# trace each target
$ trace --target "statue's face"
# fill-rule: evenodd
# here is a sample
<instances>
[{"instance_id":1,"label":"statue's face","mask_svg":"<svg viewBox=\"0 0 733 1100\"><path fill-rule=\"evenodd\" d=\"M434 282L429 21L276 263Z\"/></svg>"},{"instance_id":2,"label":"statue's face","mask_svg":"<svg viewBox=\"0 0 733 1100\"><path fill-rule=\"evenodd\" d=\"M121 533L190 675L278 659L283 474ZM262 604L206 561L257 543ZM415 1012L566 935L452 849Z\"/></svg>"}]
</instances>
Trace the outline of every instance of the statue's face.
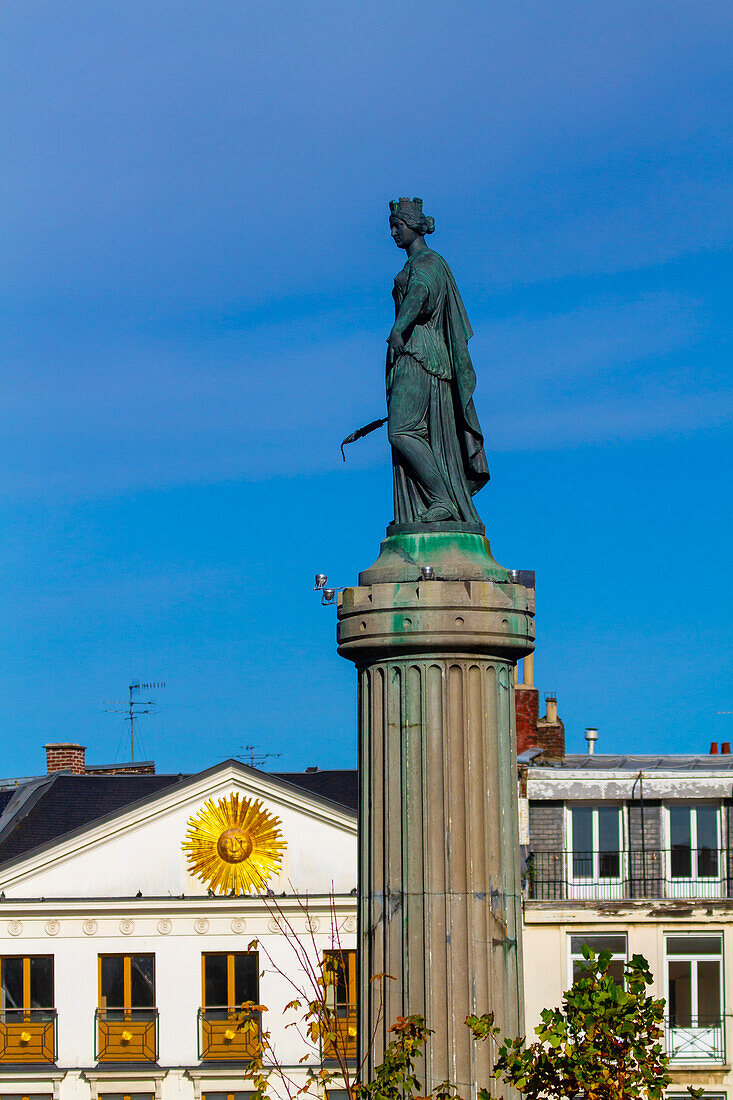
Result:
<instances>
[{"instance_id":1,"label":"statue's face","mask_svg":"<svg viewBox=\"0 0 733 1100\"><path fill-rule=\"evenodd\" d=\"M398 218L390 216L390 229L391 235L397 246L406 250L419 235Z\"/></svg>"}]
</instances>

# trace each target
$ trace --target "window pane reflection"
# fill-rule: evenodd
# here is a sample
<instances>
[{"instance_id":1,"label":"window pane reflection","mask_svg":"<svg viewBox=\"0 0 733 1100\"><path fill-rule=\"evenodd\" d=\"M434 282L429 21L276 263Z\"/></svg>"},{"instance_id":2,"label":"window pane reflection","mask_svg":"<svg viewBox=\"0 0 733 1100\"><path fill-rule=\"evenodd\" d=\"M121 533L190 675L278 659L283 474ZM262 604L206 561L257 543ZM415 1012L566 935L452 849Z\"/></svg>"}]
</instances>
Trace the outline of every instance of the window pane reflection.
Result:
<instances>
[{"instance_id":1,"label":"window pane reflection","mask_svg":"<svg viewBox=\"0 0 733 1100\"><path fill-rule=\"evenodd\" d=\"M593 878L593 811L591 807L574 807L572 811L573 865L573 877L578 878Z\"/></svg>"}]
</instances>

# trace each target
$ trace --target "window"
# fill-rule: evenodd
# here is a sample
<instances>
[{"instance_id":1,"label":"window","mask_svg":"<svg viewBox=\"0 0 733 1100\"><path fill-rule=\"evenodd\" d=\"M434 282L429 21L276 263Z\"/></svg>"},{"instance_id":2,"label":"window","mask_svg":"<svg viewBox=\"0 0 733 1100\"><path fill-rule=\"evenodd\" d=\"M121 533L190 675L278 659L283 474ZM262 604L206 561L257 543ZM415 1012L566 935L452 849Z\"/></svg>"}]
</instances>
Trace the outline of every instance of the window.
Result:
<instances>
[{"instance_id":1,"label":"window","mask_svg":"<svg viewBox=\"0 0 733 1100\"><path fill-rule=\"evenodd\" d=\"M259 1010L253 1010L245 1028L239 1028L236 1022L242 1003L247 1002L259 1003L259 957L257 952L243 953L203 953L202 958L202 989L203 1005L199 1010L199 1057L205 1061L218 1060L237 1061L253 1057L258 1051L261 1018ZM224 1100L228 1094L220 1093L206 1093L209 1099Z\"/></svg>"},{"instance_id":2,"label":"window","mask_svg":"<svg viewBox=\"0 0 733 1100\"><path fill-rule=\"evenodd\" d=\"M256 1004L259 1000L259 964L257 951L247 953L208 953L202 955L203 979L203 1002L208 1019L227 1018L233 1009L238 1009L245 1002L250 1001Z\"/></svg>"},{"instance_id":3,"label":"window","mask_svg":"<svg viewBox=\"0 0 733 1100\"><path fill-rule=\"evenodd\" d=\"M96 1056L99 1061L136 1062L156 1061L157 1053L157 1028L158 1014L155 1005L155 956L151 954L138 955L99 955L99 1007L96 1014Z\"/></svg>"},{"instance_id":4,"label":"window","mask_svg":"<svg viewBox=\"0 0 733 1100\"><path fill-rule=\"evenodd\" d=\"M582 969L587 963L582 953L583 946L587 945L597 956L603 951L609 951L613 954L609 969L609 975L619 984L623 984L624 965L627 959L627 934L617 934L613 935L592 933L582 933L569 935L570 949L570 984L574 981Z\"/></svg>"},{"instance_id":5,"label":"window","mask_svg":"<svg viewBox=\"0 0 733 1100\"><path fill-rule=\"evenodd\" d=\"M100 1008L106 1010L106 1019L111 1020L123 1020L134 1014L139 1018L145 1018L145 1010L155 1010L155 956L151 954L144 955L103 955L99 957Z\"/></svg>"},{"instance_id":6,"label":"window","mask_svg":"<svg viewBox=\"0 0 733 1100\"><path fill-rule=\"evenodd\" d=\"M0 1019L5 1023L27 1020L38 1020L49 1019L53 1014L54 997L53 966L53 956L8 956L0 958Z\"/></svg>"},{"instance_id":7,"label":"window","mask_svg":"<svg viewBox=\"0 0 733 1100\"><path fill-rule=\"evenodd\" d=\"M357 1029L357 985L356 950L324 951L323 962L323 974L325 982L325 1001L335 1016L334 1026L335 1040L324 1040L324 1058L335 1058L339 1050L344 1057L356 1058Z\"/></svg>"},{"instance_id":8,"label":"window","mask_svg":"<svg viewBox=\"0 0 733 1100\"><path fill-rule=\"evenodd\" d=\"M667 997L669 1053L679 1060L692 1061L723 1060L722 1002L722 936L689 935L685 936L667 936L666 941L668 997Z\"/></svg>"},{"instance_id":9,"label":"window","mask_svg":"<svg viewBox=\"0 0 733 1100\"><path fill-rule=\"evenodd\" d=\"M670 878L675 879L718 879L720 875L719 860L719 810L715 804L701 805L672 805L668 809L670 856Z\"/></svg>"},{"instance_id":10,"label":"window","mask_svg":"<svg viewBox=\"0 0 733 1100\"><path fill-rule=\"evenodd\" d=\"M253 1094L244 1092L207 1092L202 1094L202 1100L251 1100ZM688 1094L687 1100L690 1099Z\"/></svg>"},{"instance_id":11,"label":"window","mask_svg":"<svg viewBox=\"0 0 733 1100\"><path fill-rule=\"evenodd\" d=\"M326 987L326 1003L335 1010L337 1015L345 1015L349 1008L356 1008L356 950L350 950L324 952L324 975L328 980Z\"/></svg>"},{"instance_id":12,"label":"window","mask_svg":"<svg viewBox=\"0 0 733 1100\"><path fill-rule=\"evenodd\" d=\"M0 958L0 1063L37 1063L54 1061L56 1041L56 1013L54 1007L54 975L53 956L5 956Z\"/></svg>"},{"instance_id":13,"label":"window","mask_svg":"<svg viewBox=\"0 0 733 1100\"><path fill-rule=\"evenodd\" d=\"M53 1100L52 1094L47 1094L43 1093L26 1095L20 1094L0 1094L0 1100Z\"/></svg>"},{"instance_id":14,"label":"window","mask_svg":"<svg viewBox=\"0 0 733 1100\"><path fill-rule=\"evenodd\" d=\"M99 1100L154 1100L154 1095L146 1093L133 1093L129 1094L113 1093L105 1093L103 1094L99 1094Z\"/></svg>"},{"instance_id":15,"label":"window","mask_svg":"<svg viewBox=\"0 0 733 1100\"><path fill-rule=\"evenodd\" d=\"M620 807L611 805L587 806L571 806L569 813L571 860L571 879L577 882L589 881L618 880L621 874L621 818Z\"/></svg>"},{"instance_id":16,"label":"window","mask_svg":"<svg viewBox=\"0 0 733 1100\"><path fill-rule=\"evenodd\" d=\"M702 1100L726 1100L726 1093L703 1092ZM690 1096L689 1092L682 1093L668 1092L666 1095L666 1100L689 1100Z\"/></svg>"}]
</instances>

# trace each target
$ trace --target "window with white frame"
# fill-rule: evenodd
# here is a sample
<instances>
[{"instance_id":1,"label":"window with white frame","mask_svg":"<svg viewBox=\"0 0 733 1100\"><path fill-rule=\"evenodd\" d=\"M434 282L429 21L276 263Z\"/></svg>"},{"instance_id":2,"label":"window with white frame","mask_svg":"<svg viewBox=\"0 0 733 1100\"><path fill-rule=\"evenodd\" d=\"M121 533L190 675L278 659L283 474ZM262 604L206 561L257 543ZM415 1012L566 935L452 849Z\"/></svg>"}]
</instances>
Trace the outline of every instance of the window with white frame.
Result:
<instances>
[{"instance_id":1,"label":"window with white frame","mask_svg":"<svg viewBox=\"0 0 733 1100\"><path fill-rule=\"evenodd\" d=\"M666 937L667 975L668 1049L675 1058L691 1061L723 1060L723 1032L722 937L718 935L692 935Z\"/></svg>"},{"instance_id":2,"label":"window with white frame","mask_svg":"<svg viewBox=\"0 0 733 1100\"><path fill-rule=\"evenodd\" d=\"M618 880L621 875L621 810L618 805L574 805L569 808L569 822L571 861L571 876L574 881L589 881Z\"/></svg>"},{"instance_id":3,"label":"window with white frame","mask_svg":"<svg viewBox=\"0 0 733 1100\"><path fill-rule=\"evenodd\" d=\"M667 809L668 819L670 859L670 877L674 880L683 879L687 880L716 879L720 876L719 856L720 842L720 811L718 805L709 803L697 805L685 804L669 805Z\"/></svg>"},{"instance_id":4,"label":"window with white frame","mask_svg":"<svg viewBox=\"0 0 733 1100\"><path fill-rule=\"evenodd\" d=\"M667 1092L665 1095L665 1100L690 1100L690 1096L689 1092L682 1093L676 1092ZM710 1092L704 1092L702 1095L702 1100L726 1100L726 1093Z\"/></svg>"},{"instance_id":5,"label":"window with white frame","mask_svg":"<svg viewBox=\"0 0 733 1100\"><path fill-rule=\"evenodd\" d=\"M569 934L570 984L574 982L581 972L583 967L587 966L587 961L583 955L583 946L587 945L597 957L603 951L610 951L612 956L608 971L611 977L619 984L623 984L623 978L624 966L627 960L627 937L625 933L615 934L589 932Z\"/></svg>"}]
</instances>

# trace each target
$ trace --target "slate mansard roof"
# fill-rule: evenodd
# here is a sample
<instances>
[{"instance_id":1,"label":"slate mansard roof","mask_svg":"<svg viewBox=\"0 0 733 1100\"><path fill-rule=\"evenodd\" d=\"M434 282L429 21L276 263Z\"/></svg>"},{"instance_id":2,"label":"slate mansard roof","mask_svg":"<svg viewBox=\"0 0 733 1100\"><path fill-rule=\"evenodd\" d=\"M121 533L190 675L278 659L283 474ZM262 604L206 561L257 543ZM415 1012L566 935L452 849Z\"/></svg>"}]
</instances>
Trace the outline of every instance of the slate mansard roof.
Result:
<instances>
[{"instance_id":1,"label":"slate mansard roof","mask_svg":"<svg viewBox=\"0 0 733 1100\"><path fill-rule=\"evenodd\" d=\"M4 864L96 821L130 807L135 803L153 798L167 788L195 777L187 775L98 775L94 774L76 775L65 772L56 772L44 777L14 781L12 786L0 787L0 864ZM357 771L330 770L304 773L261 773L269 780L275 779L303 789L320 799L324 799L355 812L357 804Z\"/></svg>"},{"instance_id":2,"label":"slate mansard roof","mask_svg":"<svg viewBox=\"0 0 733 1100\"><path fill-rule=\"evenodd\" d=\"M299 773L276 773L275 777L286 781L355 811L358 806L358 774L355 770L328 770Z\"/></svg>"},{"instance_id":3,"label":"slate mansard roof","mask_svg":"<svg viewBox=\"0 0 733 1100\"><path fill-rule=\"evenodd\" d=\"M692 755L674 754L622 755L594 753L590 754L569 754L554 760L542 760L530 762L532 768L565 770L602 771L642 771L652 773L656 771L673 772L733 772L733 754L708 754Z\"/></svg>"}]
</instances>

